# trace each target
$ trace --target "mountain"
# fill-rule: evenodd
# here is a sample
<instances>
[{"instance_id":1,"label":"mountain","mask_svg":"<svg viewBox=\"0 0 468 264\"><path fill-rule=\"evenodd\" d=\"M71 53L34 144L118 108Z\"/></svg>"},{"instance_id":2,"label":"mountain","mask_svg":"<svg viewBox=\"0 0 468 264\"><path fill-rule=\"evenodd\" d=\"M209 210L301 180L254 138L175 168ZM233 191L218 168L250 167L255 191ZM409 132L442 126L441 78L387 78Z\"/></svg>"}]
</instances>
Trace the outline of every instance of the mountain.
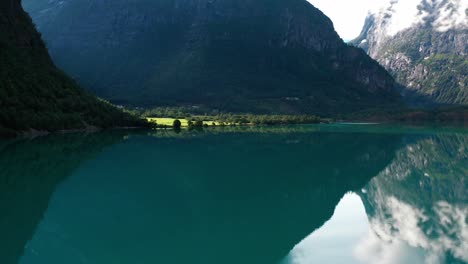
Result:
<instances>
[{"instance_id":1,"label":"mountain","mask_svg":"<svg viewBox=\"0 0 468 264\"><path fill-rule=\"evenodd\" d=\"M456 0L435 0L431 1L421 0L410 1L402 0L387 1L368 15L363 29L359 37L352 41L353 44L362 48L367 51L369 55L381 63L399 82L407 87L407 95L411 98L422 97L426 101L444 104L468 104L468 2Z\"/></svg>"},{"instance_id":2,"label":"mountain","mask_svg":"<svg viewBox=\"0 0 468 264\"><path fill-rule=\"evenodd\" d=\"M225 111L268 113L312 113L327 114L397 103L400 99L394 88L394 81L388 73L361 50L345 44L334 31L332 22L320 11L304 0L133 0L25 0L24 4L42 33L55 62L88 89L115 103L139 106L158 106L167 105L204 106Z\"/></svg>"},{"instance_id":3,"label":"mountain","mask_svg":"<svg viewBox=\"0 0 468 264\"><path fill-rule=\"evenodd\" d=\"M133 122L131 117L107 103L101 101L80 89L76 83L55 67L39 34L36 30L30 18L23 10L19 0L1 0L0 5L0 134L4 131L18 131L31 129L50 130L56 130L94 126L104 127L129 124Z\"/></svg>"}]
</instances>

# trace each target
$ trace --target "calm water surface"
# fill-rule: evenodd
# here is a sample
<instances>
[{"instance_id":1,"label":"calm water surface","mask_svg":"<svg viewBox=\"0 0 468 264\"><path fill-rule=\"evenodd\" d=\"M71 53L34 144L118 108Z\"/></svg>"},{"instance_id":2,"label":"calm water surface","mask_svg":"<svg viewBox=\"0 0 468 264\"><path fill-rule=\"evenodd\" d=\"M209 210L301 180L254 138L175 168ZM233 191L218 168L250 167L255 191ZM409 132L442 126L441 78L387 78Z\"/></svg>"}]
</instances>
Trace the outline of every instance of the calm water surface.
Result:
<instances>
[{"instance_id":1,"label":"calm water surface","mask_svg":"<svg viewBox=\"0 0 468 264\"><path fill-rule=\"evenodd\" d=\"M269 128L219 129L176 133L168 132L117 132L86 135L74 134L23 140L0 141L0 263L31 264L126 263L272 263L287 264L334 263L468 263L468 129L395 127L375 125L319 125Z\"/></svg>"}]
</instances>

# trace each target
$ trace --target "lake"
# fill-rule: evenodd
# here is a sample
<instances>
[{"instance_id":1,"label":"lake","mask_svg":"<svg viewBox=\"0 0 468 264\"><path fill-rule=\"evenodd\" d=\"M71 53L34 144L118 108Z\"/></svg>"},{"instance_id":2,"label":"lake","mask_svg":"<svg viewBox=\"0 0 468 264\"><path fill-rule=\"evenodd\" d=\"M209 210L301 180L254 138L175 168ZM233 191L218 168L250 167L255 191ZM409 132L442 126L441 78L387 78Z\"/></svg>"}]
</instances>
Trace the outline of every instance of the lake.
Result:
<instances>
[{"instance_id":1,"label":"lake","mask_svg":"<svg viewBox=\"0 0 468 264\"><path fill-rule=\"evenodd\" d=\"M56 135L32 139L0 140L0 264L153 263L272 263L287 264L334 263L468 263L468 129L458 128L335 124L280 127L213 128L202 131L118 131L89 134Z\"/></svg>"}]
</instances>

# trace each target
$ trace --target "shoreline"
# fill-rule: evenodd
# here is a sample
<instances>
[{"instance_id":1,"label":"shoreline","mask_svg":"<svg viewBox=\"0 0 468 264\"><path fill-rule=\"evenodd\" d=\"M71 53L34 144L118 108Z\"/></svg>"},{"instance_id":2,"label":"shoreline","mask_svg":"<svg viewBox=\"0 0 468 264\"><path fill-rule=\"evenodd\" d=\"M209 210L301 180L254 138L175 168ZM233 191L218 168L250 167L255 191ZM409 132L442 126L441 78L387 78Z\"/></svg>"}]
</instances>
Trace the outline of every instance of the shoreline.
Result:
<instances>
[{"instance_id":1,"label":"shoreline","mask_svg":"<svg viewBox=\"0 0 468 264\"><path fill-rule=\"evenodd\" d=\"M61 135L77 133L88 133L86 134L105 132L105 131L122 130L130 130L145 129L149 129L146 127L135 127L120 127L106 128L92 127L80 129L66 129L62 130L54 131L41 130L31 129L27 131L20 131L6 130L4 134L0 133L0 139L28 138L31 139L39 137L43 137L51 135Z\"/></svg>"},{"instance_id":2,"label":"shoreline","mask_svg":"<svg viewBox=\"0 0 468 264\"><path fill-rule=\"evenodd\" d=\"M211 129L234 128L252 128L256 127L260 128L265 127L282 127L308 125L324 125L363 126L396 125L422 127L427 126L441 126L459 128L468 129L468 122L463 122L450 120L444 121L392 121L374 122L352 121L339 120L334 122L308 123L273 124L255 124L251 123L241 124L197 126L190 127L186 126L181 127L178 131L185 131ZM0 139L28 138L31 139L52 135L62 135L76 133L84 133L88 134L97 133L108 131L129 130L167 131L176 131L178 130L171 126L156 127L134 126L103 128L102 128L92 126L80 129L69 129L54 131L39 130L31 129L27 131L16 131L5 129L6 133L0 133Z\"/></svg>"}]
</instances>

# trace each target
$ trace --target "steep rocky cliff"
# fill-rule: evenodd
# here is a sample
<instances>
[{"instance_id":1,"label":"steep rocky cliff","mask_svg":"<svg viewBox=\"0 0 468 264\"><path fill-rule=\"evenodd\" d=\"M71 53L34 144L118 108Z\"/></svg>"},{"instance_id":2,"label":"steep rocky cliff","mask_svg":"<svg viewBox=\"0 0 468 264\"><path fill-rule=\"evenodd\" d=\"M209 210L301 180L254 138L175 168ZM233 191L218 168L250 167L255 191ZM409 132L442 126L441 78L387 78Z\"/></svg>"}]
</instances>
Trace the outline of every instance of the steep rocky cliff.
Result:
<instances>
[{"instance_id":1,"label":"steep rocky cliff","mask_svg":"<svg viewBox=\"0 0 468 264\"><path fill-rule=\"evenodd\" d=\"M55 130L74 128L80 128L90 125L102 127L129 124L132 118L122 113L112 106L97 99L86 93L78 87L74 81L69 78L54 66L43 43L30 18L23 10L19 0L1 0L0 5L0 134L7 130L11 131L26 130L30 129Z\"/></svg>"},{"instance_id":2,"label":"steep rocky cliff","mask_svg":"<svg viewBox=\"0 0 468 264\"><path fill-rule=\"evenodd\" d=\"M382 68L362 51L346 45L337 35L330 20L317 9L304 0L243 0L161 0L157 1L143 0L79 0L25 0L24 3L43 35L55 61L87 88L114 102L144 106L163 105L204 105L216 109L246 112L300 112L329 113L342 112L398 102L399 96L394 90L394 81Z\"/></svg>"},{"instance_id":3,"label":"steep rocky cliff","mask_svg":"<svg viewBox=\"0 0 468 264\"><path fill-rule=\"evenodd\" d=\"M456 0L415 0L411 1L397 0L395 1L387 1L378 9L372 11L368 16L361 34L352 43L366 50L370 56L377 60L395 76L397 80L408 88L406 94L412 99L419 97L428 102L447 104L468 104L468 2Z\"/></svg>"}]
</instances>

